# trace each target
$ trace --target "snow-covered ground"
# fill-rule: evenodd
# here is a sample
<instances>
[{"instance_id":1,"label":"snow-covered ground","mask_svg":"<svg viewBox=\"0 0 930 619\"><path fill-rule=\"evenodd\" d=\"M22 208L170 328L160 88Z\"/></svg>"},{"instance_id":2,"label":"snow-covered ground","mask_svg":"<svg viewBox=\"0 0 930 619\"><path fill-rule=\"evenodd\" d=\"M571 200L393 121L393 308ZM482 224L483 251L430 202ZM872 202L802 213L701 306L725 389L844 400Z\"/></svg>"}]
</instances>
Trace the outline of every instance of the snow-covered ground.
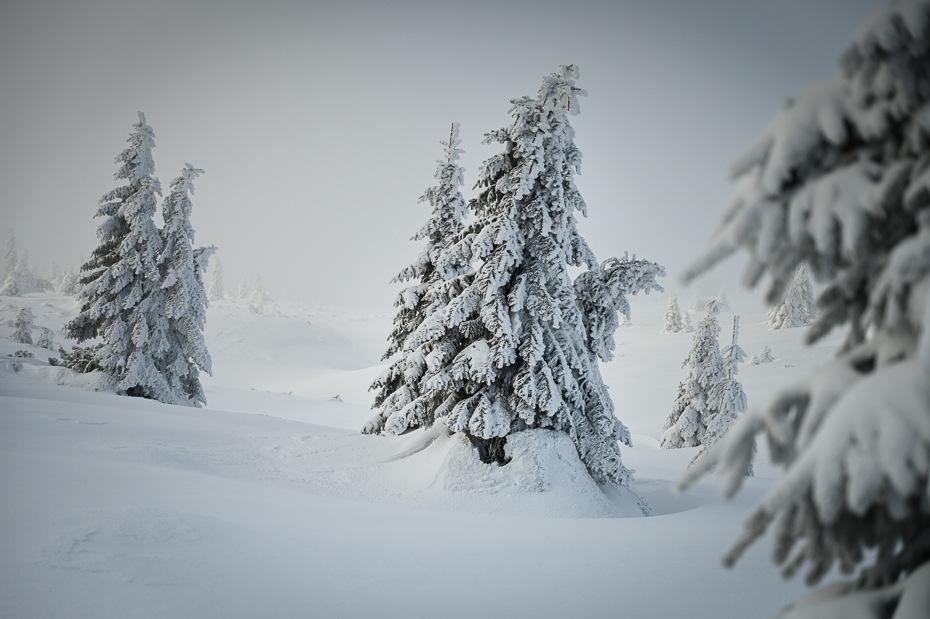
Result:
<instances>
[{"instance_id":1,"label":"snow-covered ground","mask_svg":"<svg viewBox=\"0 0 930 619\"><path fill-rule=\"evenodd\" d=\"M209 407L194 410L96 391L97 379L47 365L48 351L11 341L11 321L22 306L32 308L36 325L58 330L78 309L73 299L38 293L0 299L0 617L691 617L768 617L803 592L799 581L783 582L769 562L767 541L756 544L732 571L717 562L751 504L768 488L777 472L766 463L762 444L755 474L734 502L720 502L712 476L679 497L669 491L696 450L658 450L658 442L691 342L691 334L660 334L666 296L633 297L633 323L618 330L617 359L601 367L623 422L632 430L635 448L622 448L624 463L635 469L636 486L653 508L649 517L636 517L628 502L606 497L580 468L569 441L545 431L524 439L547 444L545 459L528 443L518 447L508 467L483 465L459 439L434 431L417 431L394 439L357 433L371 413L368 385L384 366L379 361L392 316L356 315L283 303L266 303L264 315L251 314L243 301L212 302L208 315L207 341L214 361L214 377L204 377ZM753 407L834 355L839 335L809 349L801 345L803 329L767 331L761 304L750 296L732 301L742 318L740 344L750 356L770 345L774 363L741 366L739 377ZM721 346L729 342L733 311L721 313ZM9 358L17 349L32 352L36 358Z\"/></svg>"}]
</instances>

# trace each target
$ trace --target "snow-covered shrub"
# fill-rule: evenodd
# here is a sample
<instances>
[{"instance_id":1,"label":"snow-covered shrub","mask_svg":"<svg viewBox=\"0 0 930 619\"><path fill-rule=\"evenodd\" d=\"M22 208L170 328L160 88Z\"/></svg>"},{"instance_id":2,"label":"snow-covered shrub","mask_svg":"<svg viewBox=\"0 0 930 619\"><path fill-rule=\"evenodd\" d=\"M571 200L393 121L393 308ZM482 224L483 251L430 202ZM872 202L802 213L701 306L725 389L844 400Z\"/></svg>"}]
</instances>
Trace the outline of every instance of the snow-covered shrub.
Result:
<instances>
[{"instance_id":1,"label":"snow-covered shrub","mask_svg":"<svg viewBox=\"0 0 930 619\"><path fill-rule=\"evenodd\" d=\"M812 288L805 264L801 264L796 270L792 279L785 292L783 300L768 312L767 319L769 329L795 328L809 325L817 317L817 310Z\"/></svg>"},{"instance_id":2,"label":"snow-covered shrub","mask_svg":"<svg viewBox=\"0 0 930 619\"><path fill-rule=\"evenodd\" d=\"M34 354L28 351L24 350L18 350L13 353L6 356L17 358L34 358Z\"/></svg>"},{"instance_id":3,"label":"snow-covered shrub","mask_svg":"<svg viewBox=\"0 0 930 619\"><path fill-rule=\"evenodd\" d=\"M708 251L687 274L691 278L742 246L750 253L749 284L768 274L772 281L767 300L778 301L799 264L807 264L816 280L827 286L818 301L820 313L806 335L813 342L838 325L848 325L846 342L835 360L776 398L768 407L749 412L707 456L696 463L682 483L687 484L716 465L723 477L723 493L736 493L752 455L753 436L764 433L774 462L785 467L785 473L755 506L723 562L731 564L774 523L774 559L788 577L807 564L806 583L814 585L834 566L858 579L816 592L784 611L784 617L930 617L930 352L930 0L892 1L864 24L840 59L841 73L810 88L790 100L767 127L761 139L732 168L739 188Z\"/></svg>"},{"instance_id":4,"label":"snow-covered shrub","mask_svg":"<svg viewBox=\"0 0 930 619\"><path fill-rule=\"evenodd\" d=\"M435 391L420 389L427 362L462 347L462 336L458 331L445 329L442 325L444 311L451 298L462 290L465 275L471 271L470 235L460 239L467 207L459 189L463 183L463 170L457 163L461 153L458 124L453 122L448 143L443 141L445 157L440 160L434 176L438 184L426 190L418 201L430 203L432 216L414 236L413 240L426 239L426 244L414 263L399 273L391 282L419 281L399 293L395 305L398 309L383 361L399 352L400 356L370 387L377 392L372 408L382 408L363 428L364 433L400 434L412 428L431 426L434 421L435 410L442 402L433 400L437 395Z\"/></svg>"},{"instance_id":5,"label":"snow-covered shrub","mask_svg":"<svg viewBox=\"0 0 930 619\"><path fill-rule=\"evenodd\" d=\"M100 372L104 372L106 368L102 363L106 358L109 352L106 348L104 344L100 343L93 346L84 347L72 346L72 350L70 353L59 347L58 351L61 359L50 357L48 361L50 365L66 367L79 373Z\"/></svg>"},{"instance_id":6,"label":"snow-covered shrub","mask_svg":"<svg viewBox=\"0 0 930 619\"><path fill-rule=\"evenodd\" d=\"M759 354L755 355L750 359L749 363L752 365L757 365L771 362L775 361L771 350L769 346L765 346Z\"/></svg>"},{"instance_id":7,"label":"snow-covered shrub","mask_svg":"<svg viewBox=\"0 0 930 619\"><path fill-rule=\"evenodd\" d=\"M697 446L701 445L709 423L719 413L710 397L713 389L726 375L726 369L720 354L718 338L720 327L717 321L719 306L714 300L706 305L707 313L704 319L699 323L694 335L692 348L682 365L687 369L686 378L679 385L673 407L664 424L664 431L660 445L667 449Z\"/></svg>"},{"instance_id":8,"label":"snow-covered shrub","mask_svg":"<svg viewBox=\"0 0 930 619\"><path fill-rule=\"evenodd\" d=\"M16 342L33 345L32 332L33 327L33 314L29 308L22 308L18 314L14 324L15 329L9 337Z\"/></svg>"}]
</instances>

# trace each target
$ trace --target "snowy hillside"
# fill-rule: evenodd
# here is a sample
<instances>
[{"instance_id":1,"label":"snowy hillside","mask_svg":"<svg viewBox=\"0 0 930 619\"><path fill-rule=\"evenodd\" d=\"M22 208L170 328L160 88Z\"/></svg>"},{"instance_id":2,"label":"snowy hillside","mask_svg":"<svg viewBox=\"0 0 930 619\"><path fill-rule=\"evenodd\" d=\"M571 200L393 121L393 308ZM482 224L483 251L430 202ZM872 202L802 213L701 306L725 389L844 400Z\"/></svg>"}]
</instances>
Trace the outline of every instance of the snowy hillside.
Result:
<instances>
[{"instance_id":1,"label":"snowy hillside","mask_svg":"<svg viewBox=\"0 0 930 619\"><path fill-rule=\"evenodd\" d=\"M617 331L617 359L601 367L621 420L632 430L635 448L621 448L624 464L635 469L635 485L653 509L648 517L635 517L629 501L605 496L586 473L566 436L545 431L526 432L519 443L544 442L551 457L542 462L530 444L516 444L508 466L483 465L462 439L423 429L395 438L357 433L371 413L368 385L384 366L379 360L391 324L387 316L361 316L285 303L268 303L259 316L237 301L211 302L206 333L215 375L203 377L209 407L192 409L94 391L98 380L46 364L49 351L11 341L12 321L22 306L33 310L35 326L57 330L78 311L72 299L39 293L0 299L0 518L0 617L469 617L484 614L518 617L768 617L802 593L800 582L782 583L769 563L767 543L757 544L732 571L719 567L719 556L736 533L750 505L771 485L773 472L761 452L755 476L732 504L718 501L713 477L679 497L669 490L697 449L657 449L692 334L661 334L665 295L632 298L633 322ZM802 329L766 330L765 308L749 297L732 302L742 319L740 344L751 356L770 345L775 362L741 367L740 377L752 408L834 355L837 336L809 350L800 344ZM721 313L721 344L727 344L734 310ZM34 358L9 357L22 349Z\"/></svg>"}]
</instances>

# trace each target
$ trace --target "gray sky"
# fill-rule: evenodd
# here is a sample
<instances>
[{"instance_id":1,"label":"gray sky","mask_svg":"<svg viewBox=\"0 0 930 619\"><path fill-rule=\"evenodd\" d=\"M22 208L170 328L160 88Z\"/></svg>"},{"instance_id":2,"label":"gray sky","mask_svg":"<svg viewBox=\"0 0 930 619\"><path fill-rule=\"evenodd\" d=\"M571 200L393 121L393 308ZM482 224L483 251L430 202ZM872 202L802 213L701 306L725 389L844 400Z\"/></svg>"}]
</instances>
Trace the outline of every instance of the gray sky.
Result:
<instances>
[{"instance_id":1,"label":"gray sky","mask_svg":"<svg viewBox=\"0 0 930 619\"><path fill-rule=\"evenodd\" d=\"M140 109L156 132L155 168L165 190L186 161L207 171L197 182L192 221L200 244L217 244L228 290L259 272L272 295L388 313L399 287L387 284L422 248L409 239L429 215L429 206L416 201L432 179L451 121L461 122L468 199L481 162L498 150L480 143L484 133L507 124L510 98L535 94L544 75L569 62L582 68L578 84L589 92L573 122L584 161L578 185L590 209L580 228L600 260L629 251L668 267L667 288L677 289L677 274L703 247L729 195L726 168L756 137L787 96L835 72L836 59L855 30L881 3L874 0L647 0L632 2L483 2L224 1L178 2L5 0L0 7L0 243L12 227L34 266L45 272L51 260L70 267L96 247L96 200L113 187L114 158L123 148ZM731 266L715 274L713 285L733 286Z\"/></svg>"}]
</instances>

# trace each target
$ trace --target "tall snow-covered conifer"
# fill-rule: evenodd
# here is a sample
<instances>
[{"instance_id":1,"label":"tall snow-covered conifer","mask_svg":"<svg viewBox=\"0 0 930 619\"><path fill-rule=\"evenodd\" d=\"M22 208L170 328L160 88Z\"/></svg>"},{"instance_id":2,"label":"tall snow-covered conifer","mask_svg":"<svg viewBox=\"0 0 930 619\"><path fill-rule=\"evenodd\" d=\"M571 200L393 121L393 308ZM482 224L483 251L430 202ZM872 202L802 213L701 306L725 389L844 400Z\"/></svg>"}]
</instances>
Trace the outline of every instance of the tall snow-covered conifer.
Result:
<instances>
[{"instance_id":1,"label":"tall snow-covered conifer","mask_svg":"<svg viewBox=\"0 0 930 619\"><path fill-rule=\"evenodd\" d=\"M154 172L152 153L155 135L140 111L139 121L129 139L130 146L115 159L120 168L113 177L128 183L102 196L96 216L104 218L98 229L99 244L90 258L81 268L84 273L79 294L82 305L80 314L65 326L65 335L80 342L101 336L106 345L101 348L98 360L117 389L129 395L136 395L168 402L174 402L174 394L154 361L166 347L164 328L160 272L157 259L162 247L162 240L153 219L161 189Z\"/></svg>"},{"instance_id":2,"label":"tall snow-covered conifer","mask_svg":"<svg viewBox=\"0 0 930 619\"><path fill-rule=\"evenodd\" d=\"M167 322L166 326L167 348L161 352L159 364L178 403L199 406L207 402L199 379L200 370L212 373L212 362L203 337L208 301L203 279L210 257L217 250L214 246L193 248L194 231L190 223L192 204L190 197L194 192L193 180L204 172L186 163L180 175L171 184L171 191L163 203L164 226L161 232L164 248L159 258L164 275L161 286L164 297L164 318Z\"/></svg>"},{"instance_id":3,"label":"tall snow-covered conifer","mask_svg":"<svg viewBox=\"0 0 930 619\"><path fill-rule=\"evenodd\" d=\"M720 328L717 319L719 305L717 301L711 301L706 304L707 313L704 319L699 323L694 335L692 348L682 365L687 368L686 378L679 386L672 410L666 420L660 446L667 449L697 446L701 444L711 420L716 417L719 412L711 398L711 394L714 388L727 374L720 353L718 339Z\"/></svg>"},{"instance_id":4,"label":"tall snow-covered conifer","mask_svg":"<svg viewBox=\"0 0 930 619\"><path fill-rule=\"evenodd\" d=\"M467 434L487 461L506 462L506 436L531 428L548 428L567 433L593 477L606 484L629 485L629 471L623 466L617 441L630 442L628 431L618 420L599 371L597 358L610 359L618 310L629 314L625 295L658 287L654 277L665 273L660 266L643 261L611 260L600 266L577 230L574 211L587 209L573 179L582 161L568 117L578 113L577 67L570 65L545 78L536 98L512 99L512 124L486 135L486 142L503 144L504 150L484 163L477 185L479 196L469 205L479 218L466 234L473 258L482 262L476 271L450 283L450 288L465 285L459 294L452 295L440 319L422 323L417 333L443 330L456 345L437 348L425 364L420 390L440 405L431 415L444 418L451 431ZM572 283L568 266L587 265L589 270Z\"/></svg>"},{"instance_id":5,"label":"tall snow-covered conifer","mask_svg":"<svg viewBox=\"0 0 930 619\"><path fill-rule=\"evenodd\" d=\"M930 617L930 392L930 0L899 0L888 3L862 26L840 58L841 73L803 91L786 104L732 171L737 183L735 197L710 248L687 275L691 278L742 246L750 253L749 284L768 274L773 282L767 300L777 302L799 264L805 263L826 287L818 302L820 313L806 335L814 342L836 326L848 325L847 338L836 359L775 398L769 406L748 412L713 449L692 468L683 485L716 466L727 496L737 492L751 458L754 435L765 433L773 461L786 470L752 510L723 561L730 565L773 524L774 559L789 576L807 565L806 583L812 586L837 565L843 573L859 572L855 581L833 584L803 599L784 612L794 619L840 617Z\"/></svg>"},{"instance_id":6,"label":"tall snow-covered conifer","mask_svg":"<svg viewBox=\"0 0 930 619\"><path fill-rule=\"evenodd\" d=\"M411 240L427 240L426 244L414 263L403 270L391 281L398 282L417 280L418 284L406 288L398 295L395 305L398 309L388 347L383 358L387 359L399 352L400 356L370 387L377 392L373 407L382 409L363 427L363 432L398 434L413 428L433 425L435 410L443 403L437 399L441 392L421 389L420 383L429 363L434 364L460 347L461 334L443 327L443 312L450 299L463 288L465 280L461 277L471 271L471 254L467 242L461 236L466 207L460 188L463 183L463 170L457 163L461 153L458 124L453 122L448 142L442 141L445 157L440 160L434 178L439 182L426 190L418 201L430 203L433 214Z\"/></svg>"}]
</instances>

